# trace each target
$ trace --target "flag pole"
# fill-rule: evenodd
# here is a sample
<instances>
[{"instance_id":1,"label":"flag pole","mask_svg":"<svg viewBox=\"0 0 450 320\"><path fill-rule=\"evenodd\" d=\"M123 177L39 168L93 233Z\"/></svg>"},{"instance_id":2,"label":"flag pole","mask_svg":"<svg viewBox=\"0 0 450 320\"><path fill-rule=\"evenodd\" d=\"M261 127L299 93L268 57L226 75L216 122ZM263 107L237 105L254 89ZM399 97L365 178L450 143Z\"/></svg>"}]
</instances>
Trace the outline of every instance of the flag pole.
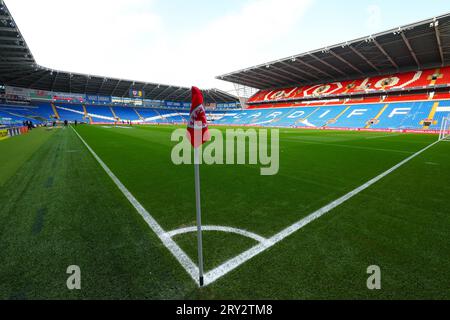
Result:
<instances>
[{"instance_id":1,"label":"flag pole","mask_svg":"<svg viewBox=\"0 0 450 320\"><path fill-rule=\"evenodd\" d=\"M200 183L200 168L199 163L200 165L199 147L195 148L194 146L194 160L195 182L196 208L197 228L198 255L199 273L199 284L201 287L204 285L204 281L203 272L204 274L203 265L203 256L202 233L201 208ZM194 136L198 135L198 134L202 135L202 130L195 127L195 131Z\"/></svg>"},{"instance_id":2,"label":"flag pole","mask_svg":"<svg viewBox=\"0 0 450 320\"><path fill-rule=\"evenodd\" d=\"M203 104L204 100L203 95L200 89L194 86L192 88L192 100L190 112L190 118L188 126L188 133L191 144L194 148L194 160L195 182L196 209L197 227L198 255L199 287L204 287L203 253L202 234L201 208L200 181L201 146L204 142L209 139L206 113Z\"/></svg>"}]
</instances>

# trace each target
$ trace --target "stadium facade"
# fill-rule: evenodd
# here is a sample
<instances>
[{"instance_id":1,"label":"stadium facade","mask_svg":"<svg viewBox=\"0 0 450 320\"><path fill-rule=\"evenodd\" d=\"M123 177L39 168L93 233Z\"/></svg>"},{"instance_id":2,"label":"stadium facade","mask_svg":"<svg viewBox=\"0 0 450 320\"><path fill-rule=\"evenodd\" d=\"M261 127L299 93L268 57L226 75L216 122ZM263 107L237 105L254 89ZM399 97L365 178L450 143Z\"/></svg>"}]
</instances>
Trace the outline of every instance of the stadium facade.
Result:
<instances>
[{"instance_id":1,"label":"stadium facade","mask_svg":"<svg viewBox=\"0 0 450 320\"><path fill-rule=\"evenodd\" d=\"M395 130L436 133L443 121L450 113L450 24L450 14L440 16L394 29L385 32L294 56L220 76L217 78L234 83L237 88L250 88L249 92L258 91L249 97L237 97L217 89L204 90L206 104L210 122L219 125L289 127L313 129L368 130ZM0 48L0 76L1 90L0 121L4 124L12 124L29 120L36 122L56 121L76 121L94 124L99 123L172 124L187 123L190 104L190 88L58 71L38 65L4 2L0 8Z\"/></svg>"}]
</instances>

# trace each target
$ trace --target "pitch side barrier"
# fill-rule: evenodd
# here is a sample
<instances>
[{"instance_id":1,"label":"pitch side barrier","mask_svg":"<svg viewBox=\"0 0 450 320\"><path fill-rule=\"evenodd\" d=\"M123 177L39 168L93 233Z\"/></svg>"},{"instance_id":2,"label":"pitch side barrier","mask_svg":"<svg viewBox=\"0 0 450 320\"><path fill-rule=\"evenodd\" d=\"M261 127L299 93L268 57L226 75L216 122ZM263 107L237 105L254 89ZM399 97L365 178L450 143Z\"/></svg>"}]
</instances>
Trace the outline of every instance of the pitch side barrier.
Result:
<instances>
[{"instance_id":1,"label":"pitch side barrier","mask_svg":"<svg viewBox=\"0 0 450 320\"><path fill-rule=\"evenodd\" d=\"M292 127L270 126L263 126L248 124L241 124L237 125L229 124L218 124L210 123L209 126L212 127L242 127L265 128L294 129L303 130L317 130L340 131L372 132L399 133L427 134L438 134L441 132L438 130L431 130L409 129L376 129L356 128L334 127L320 127L316 128L291 126ZM137 124L133 124L133 126L165 126L182 125L186 125L186 123L139 123ZM114 126L114 123L106 122L96 122L91 125L103 125ZM121 126L122 124L118 124L117 126ZM127 124L123 124L125 126Z\"/></svg>"},{"instance_id":2,"label":"pitch side barrier","mask_svg":"<svg viewBox=\"0 0 450 320\"><path fill-rule=\"evenodd\" d=\"M24 134L28 132L28 128L27 127L19 126L17 127L0 127L0 140Z\"/></svg>"},{"instance_id":3,"label":"pitch side barrier","mask_svg":"<svg viewBox=\"0 0 450 320\"><path fill-rule=\"evenodd\" d=\"M238 125L228 124L211 124L208 126L213 127L215 126L220 127L243 127L266 128L272 128L287 129L310 130L310 131L315 130L341 131L349 131L370 132L374 132L397 133L406 133L427 134L438 134L441 132L438 130L431 130L409 129L376 129L356 128L334 127L302 127L292 126L288 127L282 126L263 126L248 124L247 125L243 124Z\"/></svg>"},{"instance_id":4,"label":"pitch side barrier","mask_svg":"<svg viewBox=\"0 0 450 320\"><path fill-rule=\"evenodd\" d=\"M167 126L174 125L187 125L187 123L176 122L172 122L172 123L167 122L161 123L163 122L153 123L149 122L147 123L132 123L131 125L134 126L143 126L147 125L150 126L163 125ZM94 122L89 125L96 125L115 126L131 126L129 125L131 124L123 123L118 123L116 124L112 122Z\"/></svg>"}]
</instances>

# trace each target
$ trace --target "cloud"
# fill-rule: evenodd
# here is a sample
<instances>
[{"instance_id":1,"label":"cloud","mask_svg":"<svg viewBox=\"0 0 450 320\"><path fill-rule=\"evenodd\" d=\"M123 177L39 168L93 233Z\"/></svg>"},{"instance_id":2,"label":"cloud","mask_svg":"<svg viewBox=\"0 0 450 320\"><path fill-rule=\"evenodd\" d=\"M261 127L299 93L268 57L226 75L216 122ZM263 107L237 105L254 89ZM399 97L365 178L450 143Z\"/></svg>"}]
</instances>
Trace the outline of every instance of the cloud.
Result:
<instances>
[{"instance_id":1,"label":"cloud","mask_svg":"<svg viewBox=\"0 0 450 320\"><path fill-rule=\"evenodd\" d=\"M313 0L249 0L229 13L212 20L205 19L203 26L184 30L176 30L170 17L160 15L155 8L158 0L84 0L72 1L50 0L31 1L27 0L14 0L7 3L38 63L44 66L63 70L145 81L187 86L193 84L205 87L213 87L230 88L223 82L213 78L218 75L276 58L274 52L278 53L278 47L287 45L293 28L301 19Z\"/></svg>"}]
</instances>

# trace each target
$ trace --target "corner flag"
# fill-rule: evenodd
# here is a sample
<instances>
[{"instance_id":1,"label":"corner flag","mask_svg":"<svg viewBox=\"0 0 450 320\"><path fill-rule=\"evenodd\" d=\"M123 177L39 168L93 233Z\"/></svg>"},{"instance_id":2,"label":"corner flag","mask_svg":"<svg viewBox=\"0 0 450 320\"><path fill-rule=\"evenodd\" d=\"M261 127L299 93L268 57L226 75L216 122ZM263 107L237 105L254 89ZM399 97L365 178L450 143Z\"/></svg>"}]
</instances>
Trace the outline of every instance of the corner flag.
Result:
<instances>
[{"instance_id":1,"label":"corner flag","mask_svg":"<svg viewBox=\"0 0 450 320\"><path fill-rule=\"evenodd\" d=\"M194 149L194 159L195 181L196 208L197 222L198 257L199 269L199 285L203 286L204 282L203 275L203 259L202 236L201 208L200 185L200 168L199 147L210 139L209 135L206 114L203 104L204 101L202 93L197 87L192 87L192 103L190 111L190 117L187 130L190 141Z\"/></svg>"},{"instance_id":2,"label":"corner flag","mask_svg":"<svg viewBox=\"0 0 450 320\"><path fill-rule=\"evenodd\" d=\"M192 87L192 103L190 111L190 117L187 130L188 130L190 140L193 147L197 148L209 140L209 133L208 129L206 113L203 105L204 101L203 95L199 88L195 87ZM198 131L195 131L197 125Z\"/></svg>"}]
</instances>

